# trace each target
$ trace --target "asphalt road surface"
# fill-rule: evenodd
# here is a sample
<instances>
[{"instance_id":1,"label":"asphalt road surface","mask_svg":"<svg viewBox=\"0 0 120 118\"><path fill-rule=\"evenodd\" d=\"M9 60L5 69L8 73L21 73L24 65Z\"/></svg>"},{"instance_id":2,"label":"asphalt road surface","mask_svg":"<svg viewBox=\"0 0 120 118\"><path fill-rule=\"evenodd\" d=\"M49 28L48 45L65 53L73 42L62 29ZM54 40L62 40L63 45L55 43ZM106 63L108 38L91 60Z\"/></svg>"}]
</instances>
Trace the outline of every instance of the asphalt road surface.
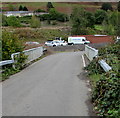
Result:
<instances>
[{"instance_id":1,"label":"asphalt road surface","mask_svg":"<svg viewBox=\"0 0 120 118\"><path fill-rule=\"evenodd\" d=\"M92 109L90 103L88 102L89 100L89 88L87 87L87 83L83 80L84 76L79 74L83 72L83 63L81 55L85 52L80 51L82 52L69 52L54 54L46 57L38 61L26 68L20 72L12 76L7 80L3 82L2 93L3 91L2 98L2 104L3 102L2 108L3 116L90 116L92 115L90 111Z\"/></svg>"}]
</instances>

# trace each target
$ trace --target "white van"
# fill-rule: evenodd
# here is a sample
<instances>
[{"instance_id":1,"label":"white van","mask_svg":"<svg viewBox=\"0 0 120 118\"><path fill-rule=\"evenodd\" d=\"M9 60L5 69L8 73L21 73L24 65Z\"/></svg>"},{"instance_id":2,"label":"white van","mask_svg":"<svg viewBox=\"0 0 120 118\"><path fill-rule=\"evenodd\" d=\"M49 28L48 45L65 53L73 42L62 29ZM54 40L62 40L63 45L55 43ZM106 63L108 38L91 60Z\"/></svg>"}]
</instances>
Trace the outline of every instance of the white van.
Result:
<instances>
[{"instance_id":1,"label":"white van","mask_svg":"<svg viewBox=\"0 0 120 118\"><path fill-rule=\"evenodd\" d=\"M80 44L86 44L91 42L89 41L87 41L85 37L68 37L68 43L69 45Z\"/></svg>"}]
</instances>

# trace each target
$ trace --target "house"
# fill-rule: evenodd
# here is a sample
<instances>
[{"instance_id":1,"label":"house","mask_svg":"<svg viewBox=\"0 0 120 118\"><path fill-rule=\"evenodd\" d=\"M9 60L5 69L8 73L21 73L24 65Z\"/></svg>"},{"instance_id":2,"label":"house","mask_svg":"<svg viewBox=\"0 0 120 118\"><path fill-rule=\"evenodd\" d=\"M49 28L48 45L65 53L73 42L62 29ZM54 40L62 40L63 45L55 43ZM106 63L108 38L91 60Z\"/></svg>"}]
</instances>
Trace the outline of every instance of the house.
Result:
<instances>
[{"instance_id":1,"label":"house","mask_svg":"<svg viewBox=\"0 0 120 118\"><path fill-rule=\"evenodd\" d=\"M34 11L6 11L8 12L3 12L4 15L8 17L13 16L20 17L27 16L31 16L36 15L39 16L37 15L49 14L49 13L44 12L36 13L32 12Z\"/></svg>"},{"instance_id":2,"label":"house","mask_svg":"<svg viewBox=\"0 0 120 118\"><path fill-rule=\"evenodd\" d=\"M19 17L26 16L32 16L33 14L33 12L31 11L6 11L8 12L3 12L4 15L8 17L13 16Z\"/></svg>"}]
</instances>

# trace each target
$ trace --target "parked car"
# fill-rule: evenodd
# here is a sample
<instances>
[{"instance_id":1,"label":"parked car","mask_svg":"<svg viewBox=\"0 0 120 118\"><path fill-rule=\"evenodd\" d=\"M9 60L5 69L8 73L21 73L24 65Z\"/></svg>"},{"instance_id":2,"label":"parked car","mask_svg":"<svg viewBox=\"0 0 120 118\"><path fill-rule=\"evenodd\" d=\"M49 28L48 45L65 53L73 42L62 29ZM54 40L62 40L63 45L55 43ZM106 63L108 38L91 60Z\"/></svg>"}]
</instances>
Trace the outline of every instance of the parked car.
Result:
<instances>
[{"instance_id":1,"label":"parked car","mask_svg":"<svg viewBox=\"0 0 120 118\"><path fill-rule=\"evenodd\" d=\"M62 40L63 41L59 41L61 46L66 46L68 43L66 41Z\"/></svg>"},{"instance_id":2,"label":"parked car","mask_svg":"<svg viewBox=\"0 0 120 118\"><path fill-rule=\"evenodd\" d=\"M45 42L45 45L55 47L56 46L60 46L60 42L58 41L49 41Z\"/></svg>"},{"instance_id":3,"label":"parked car","mask_svg":"<svg viewBox=\"0 0 120 118\"><path fill-rule=\"evenodd\" d=\"M52 41L56 41L60 43L60 46L66 46L68 43L66 41L62 40L54 40Z\"/></svg>"},{"instance_id":4,"label":"parked car","mask_svg":"<svg viewBox=\"0 0 120 118\"><path fill-rule=\"evenodd\" d=\"M47 46L53 41L46 41L45 44Z\"/></svg>"},{"instance_id":5,"label":"parked car","mask_svg":"<svg viewBox=\"0 0 120 118\"><path fill-rule=\"evenodd\" d=\"M27 42L25 43L26 45L31 44L41 44L38 42Z\"/></svg>"}]
</instances>

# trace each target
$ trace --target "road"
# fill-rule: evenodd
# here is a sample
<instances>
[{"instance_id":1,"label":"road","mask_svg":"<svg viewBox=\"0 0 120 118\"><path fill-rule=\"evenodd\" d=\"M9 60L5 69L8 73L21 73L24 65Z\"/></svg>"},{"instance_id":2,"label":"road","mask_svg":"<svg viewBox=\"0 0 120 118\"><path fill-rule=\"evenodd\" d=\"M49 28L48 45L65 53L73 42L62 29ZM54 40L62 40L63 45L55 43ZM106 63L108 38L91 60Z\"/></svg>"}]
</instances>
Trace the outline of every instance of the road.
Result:
<instances>
[{"instance_id":1,"label":"road","mask_svg":"<svg viewBox=\"0 0 120 118\"><path fill-rule=\"evenodd\" d=\"M89 88L87 87L87 83L83 79L83 75L79 76L78 75L83 72L83 63L81 55L83 54L82 50L81 52L69 52L54 54L46 57L34 63L20 72L12 76L7 80L3 82L2 93L3 91L2 98L2 103L3 103L2 107L3 116L90 116L92 112L89 111L92 109L91 106L89 102Z\"/></svg>"}]
</instances>

